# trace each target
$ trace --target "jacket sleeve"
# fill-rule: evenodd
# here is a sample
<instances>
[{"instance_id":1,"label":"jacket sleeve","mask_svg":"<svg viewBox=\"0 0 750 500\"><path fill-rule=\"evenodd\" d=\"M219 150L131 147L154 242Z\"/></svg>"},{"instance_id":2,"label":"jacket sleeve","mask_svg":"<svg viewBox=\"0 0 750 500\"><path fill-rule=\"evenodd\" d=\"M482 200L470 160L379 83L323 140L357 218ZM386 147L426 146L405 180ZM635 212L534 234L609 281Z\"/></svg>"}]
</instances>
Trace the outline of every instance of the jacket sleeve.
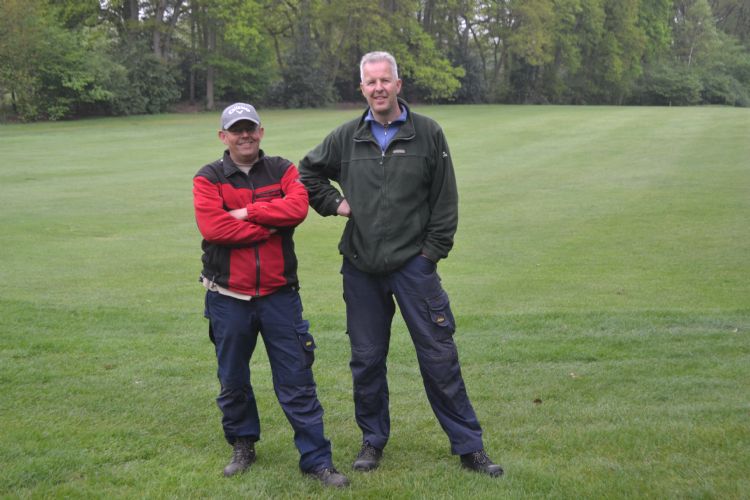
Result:
<instances>
[{"instance_id":1,"label":"jacket sleeve","mask_svg":"<svg viewBox=\"0 0 750 500\"><path fill-rule=\"evenodd\" d=\"M429 197L431 214L427 226L426 235L421 252L436 263L439 259L446 257L452 248L458 221L458 194L454 170L448 145L442 130L438 129L435 138L435 147L433 160L435 165Z\"/></svg>"},{"instance_id":2,"label":"jacket sleeve","mask_svg":"<svg viewBox=\"0 0 750 500\"><path fill-rule=\"evenodd\" d=\"M307 154L300 162L300 172L301 180L309 194L310 205L322 216L336 215L338 207L345 198L338 189L331 184L331 180L338 182L340 177L341 162L340 158L341 150L334 133L326 137L324 141Z\"/></svg>"},{"instance_id":3,"label":"jacket sleeve","mask_svg":"<svg viewBox=\"0 0 750 500\"><path fill-rule=\"evenodd\" d=\"M218 187L205 177L198 175L193 179L193 197L196 220L200 233L207 242L223 245L249 245L266 240L271 233L268 229L255 223L234 218L226 210Z\"/></svg>"},{"instance_id":4,"label":"jacket sleeve","mask_svg":"<svg viewBox=\"0 0 750 500\"><path fill-rule=\"evenodd\" d=\"M289 227L297 226L306 218L308 210L308 194L300 179L298 171L294 164L290 164L280 181L283 197L266 202L255 202L247 205L248 221L266 226Z\"/></svg>"}]
</instances>

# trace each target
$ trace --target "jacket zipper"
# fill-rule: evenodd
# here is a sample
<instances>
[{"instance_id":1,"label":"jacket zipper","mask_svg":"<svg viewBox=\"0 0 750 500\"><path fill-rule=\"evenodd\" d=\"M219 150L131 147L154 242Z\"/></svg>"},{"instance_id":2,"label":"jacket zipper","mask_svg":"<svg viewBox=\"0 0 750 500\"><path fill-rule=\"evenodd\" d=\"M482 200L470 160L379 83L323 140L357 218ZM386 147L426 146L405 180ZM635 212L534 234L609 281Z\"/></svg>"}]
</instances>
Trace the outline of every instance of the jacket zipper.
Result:
<instances>
[{"instance_id":1,"label":"jacket zipper","mask_svg":"<svg viewBox=\"0 0 750 500\"><path fill-rule=\"evenodd\" d=\"M383 198L387 200L385 196L385 191L387 184L385 181L385 170L384 163L386 151L396 142L396 138L394 137L387 146L385 150L381 148L379 142L374 137L371 139L354 137L354 142L369 142L375 145L381 152L380 166L383 168ZM410 140L414 138L416 134L412 134L411 136L403 137L397 140L402 141L406 141ZM388 260L386 257L384 260L386 265L388 265Z\"/></svg>"},{"instance_id":2,"label":"jacket zipper","mask_svg":"<svg viewBox=\"0 0 750 500\"><path fill-rule=\"evenodd\" d=\"M390 144L384 149L381 148L381 157L380 164L382 171L383 178L382 191L382 199L384 204L388 204L387 189L388 184L387 179L387 173L384 164L385 157L386 151ZM387 226L388 225L384 224L381 229L381 241L386 240L387 238ZM386 267L388 264L388 258L384 256L384 260ZM388 207L385 207L386 213Z\"/></svg>"},{"instance_id":3,"label":"jacket zipper","mask_svg":"<svg viewBox=\"0 0 750 500\"><path fill-rule=\"evenodd\" d=\"M256 296L260 296L260 283L261 277L260 262L260 258L258 244L254 244L254 249L256 265ZM256 194L253 182L248 174L248 180L251 189L252 195L251 199L253 204L255 202Z\"/></svg>"}]
</instances>

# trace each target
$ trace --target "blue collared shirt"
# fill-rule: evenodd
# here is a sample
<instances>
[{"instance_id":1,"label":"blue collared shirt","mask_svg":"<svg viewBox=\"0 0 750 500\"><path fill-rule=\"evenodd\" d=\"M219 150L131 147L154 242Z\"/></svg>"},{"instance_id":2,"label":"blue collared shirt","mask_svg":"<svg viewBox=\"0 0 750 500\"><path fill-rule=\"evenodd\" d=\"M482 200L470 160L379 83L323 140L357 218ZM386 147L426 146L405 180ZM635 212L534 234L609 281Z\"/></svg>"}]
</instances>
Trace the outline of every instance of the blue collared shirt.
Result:
<instances>
[{"instance_id":1,"label":"blue collared shirt","mask_svg":"<svg viewBox=\"0 0 750 500\"><path fill-rule=\"evenodd\" d=\"M406 109L400 107L401 113L399 117L391 122L384 126L374 119L374 118L370 109L364 120L370 123L370 128L372 133L380 145L382 151L385 151L393 138L397 133L407 118L407 113Z\"/></svg>"}]
</instances>

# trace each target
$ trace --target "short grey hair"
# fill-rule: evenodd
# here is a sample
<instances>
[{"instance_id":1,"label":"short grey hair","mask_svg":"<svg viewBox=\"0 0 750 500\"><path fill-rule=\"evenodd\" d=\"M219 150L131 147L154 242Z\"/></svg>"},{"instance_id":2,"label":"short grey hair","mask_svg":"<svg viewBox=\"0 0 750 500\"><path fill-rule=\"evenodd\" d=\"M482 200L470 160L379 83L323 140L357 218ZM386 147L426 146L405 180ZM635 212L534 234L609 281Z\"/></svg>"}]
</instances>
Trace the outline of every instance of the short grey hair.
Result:
<instances>
[{"instance_id":1,"label":"short grey hair","mask_svg":"<svg viewBox=\"0 0 750 500\"><path fill-rule=\"evenodd\" d=\"M369 63L381 62L382 61L386 61L391 65L393 75L398 81L398 67L395 58L390 53L382 51L376 51L374 52L369 52L363 56L360 62L360 78L362 83L364 80L364 66Z\"/></svg>"}]
</instances>

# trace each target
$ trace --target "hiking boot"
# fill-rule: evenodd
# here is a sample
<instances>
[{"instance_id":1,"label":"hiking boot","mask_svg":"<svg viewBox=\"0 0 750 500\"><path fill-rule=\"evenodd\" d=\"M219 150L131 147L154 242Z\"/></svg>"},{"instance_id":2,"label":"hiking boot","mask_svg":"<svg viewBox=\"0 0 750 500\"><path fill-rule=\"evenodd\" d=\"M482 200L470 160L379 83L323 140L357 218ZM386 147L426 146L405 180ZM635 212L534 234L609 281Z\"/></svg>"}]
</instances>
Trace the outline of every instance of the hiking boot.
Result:
<instances>
[{"instance_id":1,"label":"hiking boot","mask_svg":"<svg viewBox=\"0 0 750 500\"><path fill-rule=\"evenodd\" d=\"M365 441L360 450L353 464L353 469L359 471L370 471L376 469L379 465L382 455L382 450L376 448L366 441Z\"/></svg>"},{"instance_id":2,"label":"hiking boot","mask_svg":"<svg viewBox=\"0 0 750 500\"><path fill-rule=\"evenodd\" d=\"M316 471L305 473L315 479L319 480L323 486L341 488L349 486L349 481L347 477L340 473L332 466L324 468L316 470Z\"/></svg>"},{"instance_id":3,"label":"hiking boot","mask_svg":"<svg viewBox=\"0 0 750 500\"><path fill-rule=\"evenodd\" d=\"M493 463L485 451L482 449L472 453L461 455L461 462L463 467L474 471L486 474L492 477L500 477L504 472L501 466Z\"/></svg>"},{"instance_id":4,"label":"hiking boot","mask_svg":"<svg viewBox=\"0 0 750 500\"><path fill-rule=\"evenodd\" d=\"M230 477L236 474L243 472L249 468L251 464L255 461L256 457L254 446L254 441L246 437L238 437L233 446L233 453L231 461L224 469L223 472L225 477Z\"/></svg>"}]
</instances>

